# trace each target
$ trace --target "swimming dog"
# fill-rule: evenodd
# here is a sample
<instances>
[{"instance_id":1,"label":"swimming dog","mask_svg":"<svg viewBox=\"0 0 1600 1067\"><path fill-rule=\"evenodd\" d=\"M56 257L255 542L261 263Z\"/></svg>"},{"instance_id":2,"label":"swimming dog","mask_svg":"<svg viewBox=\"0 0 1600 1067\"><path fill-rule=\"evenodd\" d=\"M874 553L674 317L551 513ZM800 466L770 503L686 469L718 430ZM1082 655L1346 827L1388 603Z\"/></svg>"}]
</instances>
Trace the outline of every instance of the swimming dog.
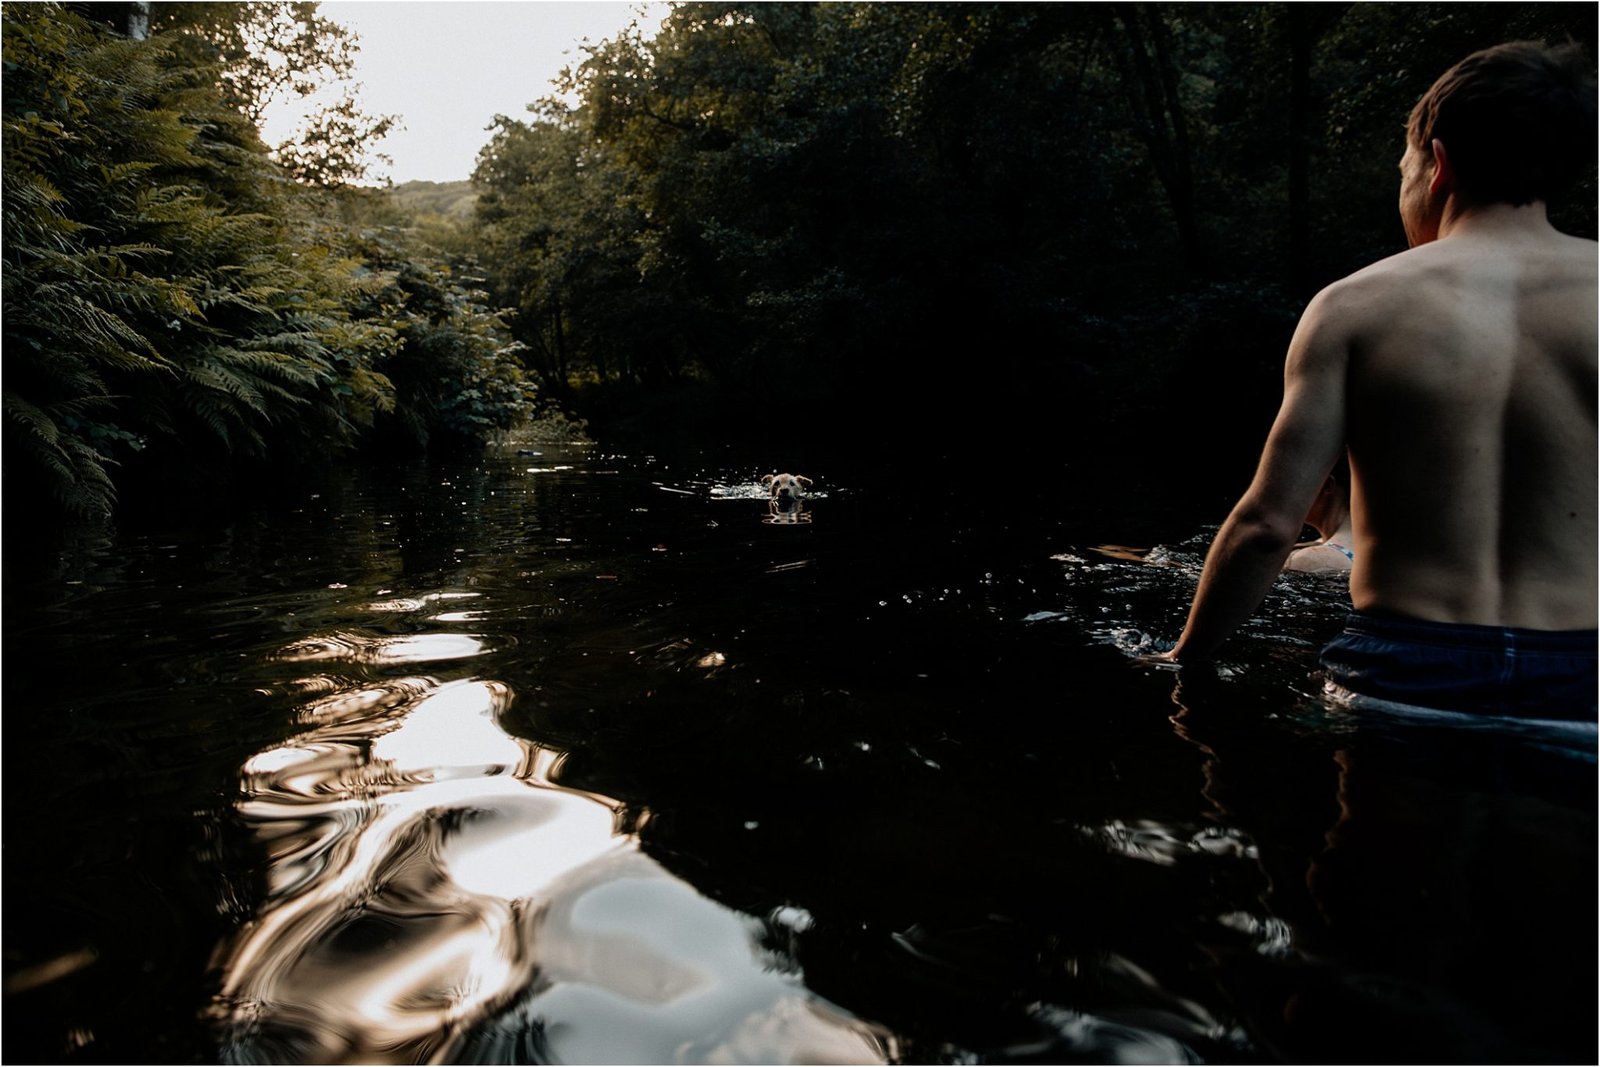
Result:
<instances>
[{"instance_id":1,"label":"swimming dog","mask_svg":"<svg viewBox=\"0 0 1600 1067\"><path fill-rule=\"evenodd\" d=\"M797 502L805 496L805 490L811 486L812 480L804 476L783 473L764 476L760 481L769 488L772 500L784 506Z\"/></svg>"}]
</instances>

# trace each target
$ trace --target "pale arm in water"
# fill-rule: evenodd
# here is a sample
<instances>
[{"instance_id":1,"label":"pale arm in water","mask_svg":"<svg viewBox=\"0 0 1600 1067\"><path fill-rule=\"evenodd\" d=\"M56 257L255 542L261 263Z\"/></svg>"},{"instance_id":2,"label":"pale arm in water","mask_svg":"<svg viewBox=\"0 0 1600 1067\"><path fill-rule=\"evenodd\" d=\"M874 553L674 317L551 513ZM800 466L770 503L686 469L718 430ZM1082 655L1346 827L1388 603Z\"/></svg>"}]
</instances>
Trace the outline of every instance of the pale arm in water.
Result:
<instances>
[{"instance_id":1,"label":"pale arm in water","mask_svg":"<svg viewBox=\"0 0 1600 1067\"><path fill-rule=\"evenodd\" d=\"M1279 574L1301 531L1303 519L1345 445L1345 375L1349 342L1337 310L1338 286L1323 291L1304 312L1286 359L1284 397L1252 484L1227 518L1210 548L1184 630L1173 650L1161 657L1181 664L1206 661L1260 604Z\"/></svg>"}]
</instances>

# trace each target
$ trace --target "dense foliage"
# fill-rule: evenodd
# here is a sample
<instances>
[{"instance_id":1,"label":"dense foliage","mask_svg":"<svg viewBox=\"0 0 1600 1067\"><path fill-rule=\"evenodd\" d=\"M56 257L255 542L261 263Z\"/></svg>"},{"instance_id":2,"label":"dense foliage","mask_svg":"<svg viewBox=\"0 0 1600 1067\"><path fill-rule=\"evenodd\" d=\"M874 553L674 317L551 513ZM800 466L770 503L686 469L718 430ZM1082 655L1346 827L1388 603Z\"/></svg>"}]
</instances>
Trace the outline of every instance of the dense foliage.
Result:
<instances>
[{"instance_id":1,"label":"dense foliage","mask_svg":"<svg viewBox=\"0 0 1600 1067\"><path fill-rule=\"evenodd\" d=\"M1469 50L1515 37L1594 41L1592 10L1562 5L863 4L679 3L653 40L633 30L592 48L568 80L578 106L548 100L527 119L501 118L478 164L479 216L497 290L543 384L613 423L658 437L696 423L710 435L754 434L797 451L834 444L918 454L995 450L1157 461L1174 448L1247 464L1275 404L1282 349L1302 301L1322 283L1404 245L1394 210L1403 118L1426 84ZM1593 183L1555 211L1567 229L1594 234Z\"/></svg>"},{"instance_id":2,"label":"dense foliage","mask_svg":"<svg viewBox=\"0 0 1600 1067\"><path fill-rule=\"evenodd\" d=\"M1402 246L1394 206L1401 122L1434 75L1471 49L1514 37L1594 43L1593 13L1579 5L678 3L654 38L634 28L588 49L562 89L522 119L498 118L469 189L402 187L391 195L353 187L389 120L344 99L288 145L264 146L256 124L266 100L350 77L356 41L309 2L154 4L148 40L127 39L73 12L130 5L7 4L4 8L4 404L9 498L104 514L122 489L155 475L201 486L349 452L473 446L529 414L538 393L589 416L603 434L766 444L777 462L815 463L853 449L897 463L966 457L1023 474L1165 468L1204 449L1206 475L1176 472L1177 484L1234 484L1249 465L1276 400L1282 349L1302 302L1324 282ZM1552 211L1569 232L1595 235L1593 180Z\"/></svg>"},{"instance_id":3,"label":"dense foliage","mask_svg":"<svg viewBox=\"0 0 1600 1067\"><path fill-rule=\"evenodd\" d=\"M342 228L349 230L349 251L364 264L360 271L371 280L351 307L352 318L371 327L391 328L399 341L376 355L374 366L394 387L397 404L378 416L375 439L386 451L418 452L440 445L459 451L518 424L530 413L536 396L522 369L523 345L510 339L499 317L488 308L482 272L458 231L397 207L387 195L373 193L358 199L346 198Z\"/></svg>"},{"instance_id":4,"label":"dense foliage","mask_svg":"<svg viewBox=\"0 0 1600 1067\"><path fill-rule=\"evenodd\" d=\"M438 434L473 441L527 409L528 400L508 337L437 254L377 247L346 221L361 195L296 186L270 158L242 101L227 91L221 67L199 63L189 37L180 32L134 41L103 31L53 4L4 6L4 409L8 501L84 514L110 512L114 469L212 484L242 469L283 468L396 437L421 443Z\"/></svg>"}]
</instances>

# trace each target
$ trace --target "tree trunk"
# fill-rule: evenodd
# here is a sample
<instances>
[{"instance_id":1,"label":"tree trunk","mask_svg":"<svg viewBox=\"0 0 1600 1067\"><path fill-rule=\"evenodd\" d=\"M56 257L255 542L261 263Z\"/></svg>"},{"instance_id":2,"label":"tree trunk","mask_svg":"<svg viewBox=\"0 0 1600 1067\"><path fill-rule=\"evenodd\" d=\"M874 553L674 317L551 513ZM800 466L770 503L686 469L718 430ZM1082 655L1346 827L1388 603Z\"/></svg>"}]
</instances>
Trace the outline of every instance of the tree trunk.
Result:
<instances>
[{"instance_id":1,"label":"tree trunk","mask_svg":"<svg viewBox=\"0 0 1600 1067\"><path fill-rule=\"evenodd\" d=\"M1169 47L1167 31L1157 4L1143 5L1150 26L1147 34L1138 5L1118 4L1114 6L1115 19L1122 26L1127 43L1126 54L1111 40L1111 49L1135 113L1136 126L1149 151L1155 172L1168 198L1186 267L1199 278L1207 274L1207 259L1198 226L1186 120L1178 94L1178 72Z\"/></svg>"},{"instance_id":2,"label":"tree trunk","mask_svg":"<svg viewBox=\"0 0 1600 1067\"><path fill-rule=\"evenodd\" d=\"M564 329L564 318L558 304L553 314L554 326L554 335L555 373L557 378L559 395L565 396L570 388L569 370Z\"/></svg>"},{"instance_id":3,"label":"tree trunk","mask_svg":"<svg viewBox=\"0 0 1600 1067\"><path fill-rule=\"evenodd\" d=\"M1289 253L1288 274L1293 291L1303 296L1310 285L1310 205L1309 178L1310 70L1313 42L1310 21L1299 4L1290 4L1286 7L1290 64L1289 95L1288 223L1289 233Z\"/></svg>"},{"instance_id":4,"label":"tree trunk","mask_svg":"<svg viewBox=\"0 0 1600 1067\"><path fill-rule=\"evenodd\" d=\"M1346 12L1349 4L1326 4L1308 5L1292 3L1285 8L1290 66L1289 76L1288 213L1289 238L1288 275L1294 292L1307 297L1316 286L1311 263L1311 213L1310 162L1312 143L1312 111L1311 72L1316 45Z\"/></svg>"},{"instance_id":5,"label":"tree trunk","mask_svg":"<svg viewBox=\"0 0 1600 1067\"><path fill-rule=\"evenodd\" d=\"M144 40L149 36L150 4L144 0L121 0L121 2L90 2L70 3L63 6L88 20L110 28L118 34L136 40Z\"/></svg>"}]
</instances>

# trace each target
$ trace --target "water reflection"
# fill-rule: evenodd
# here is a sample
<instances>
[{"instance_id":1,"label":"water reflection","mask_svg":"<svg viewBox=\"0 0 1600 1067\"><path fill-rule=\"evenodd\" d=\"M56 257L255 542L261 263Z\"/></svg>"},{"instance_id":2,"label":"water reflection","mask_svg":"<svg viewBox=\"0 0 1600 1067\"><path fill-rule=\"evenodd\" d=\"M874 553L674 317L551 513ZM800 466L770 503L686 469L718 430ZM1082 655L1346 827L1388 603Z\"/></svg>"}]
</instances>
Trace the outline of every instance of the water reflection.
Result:
<instances>
[{"instance_id":1,"label":"water reflection","mask_svg":"<svg viewBox=\"0 0 1600 1067\"><path fill-rule=\"evenodd\" d=\"M768 501L768 513L762 518L762 522L769 525L789 525L808 524L813 520L802 500L793 498L783 499L774 498Z\"/></svg>"},{"instance_id":2,"label":"water reflection","mask_svg":"<svg viewBox=\"0 0 1600 1067\"><path fill-rule=\"evenodd\" d=\"M536 930L539 976L510 1010L464 1037L453 1056L471 1062L659 1063L882 1062L894 1055L893 1042L804 991L795 975L757 955L761 925L711 903L642 854L629 851L590 866L554 894Z\"/></svg>"},{"instance_id":3,"label":"water reflection","mask_svg":"<svg viewBox=\"0 0 1600 1067\"><path fill-rule=\"evenodd\" d=\"M408 612L418 611L431 604L447 601L476 598L481 594L474 592L436 592L413 598L397 597L368 604L366 610L379 613ZM380 590L378 595L389 594L390 590Z\"/></svg>"},{"instance_id":4,"label":"water reflection","mask_svg":"<svg viewBox=\"0 0 1600 1067\"><path fill-rule=\"evenodd\" d=\"M712 902L639 851L636 831L649 817L606 797L557 784L563 753L508 734L498 723L513 698L508 685L478 677L445 682L421 675L366 683L322 674L293 682L306 732L251 756L241 768L242 795L235 809L266 859L264 898L255 916L217 956L221 988L213 1009L229 1062L515 1062L534 1058L575 1062L880 1062L894 1055L891 1039L806 991L794 962L773 956L764 924ZM298 641L278 655L283 663L408 664L477 655L484 644L464 635L422 634L393 638L338 632ZM709 653L697 665L719 667L721 654Z\"/></svg>"},{"instance_id":5,"label":"water reflection","mask_svg":"<svg viewBox=\"0 0 1600 1067\"><path fill-rule=\"evenodd\" d=\"M1368 714L1318 704L1308 649L1337 628L1344 606L1337 585L1291 574L1229 654L1234 675L1205 702L1189 682L1174 726L1173 681L1128 662L1142 637L1175 636L1201 565L1201 540L1152 551L1070 546L1172 542L1198 527L1193 516L1128 528L1116 508L1075 519L967 494L908 511L892 483L806 502L821 518L805 528L763 526L768 494L719 470L598 459L529 475L522 461L354 480L308 507L227 527L106 540L9 604L7 890L7 1061L183 1062L899 1059L909 1062L1257 1062L1341 1059L1579 1061L1593 1052L1594 976L1570 973L1571 946L1594 940L1594 757L1550 762L1498 732L1381 727ZM1399 1011L1443 989L1477 1019Z\"/></svg>"},{"instance_id":6,"label":"water reflection","mask_svg":"<svg viewBox=\"0 0 1600 1067\"><path fill-rule=\"evenodd\" d=\"M449 633L430 633L388 637L376 637L345 631L311 638L284 649L279 658L293 662L338 660L382 666L459 659L479 655L490 650L484 639L476 635Z\"/></svg>"},{"instance_id":7,"label":"water reflection","mask_svg":"<svg viewBox=\"0 0 1600 1067\"><path fill-rule=\"evenodd\" d=\"M1345 720L1319 729L1314 743L1261 744L1264 728L1238 716L1228 686L1204 672L1189 671L1172 692L1174 733L1204 754L1202 795L1250 848L1242 855L1259 864L1270 888L1262 915L1241 911L1219 917L1254 949L1254 964L1223 960L1226 979L1254 1000L1257 1037L1281 1059L1357 1062L1379 1045L1399 1062L1560 1062L1585 1024L1572 1016L1573 1005L1593 1003L1594 975L1577 978L1564 962L1572 942L1593 943L1594 931L1591 751L1571 744L1562 723L1540 737L1526 723L1388 718L1306 698L1301 720ZM1531 893L1546 906L1531 911L1517 904ZM1532 1024L1508 1028L1495 1016L1518 1018Z\"/></svg>"}]
</instances>

